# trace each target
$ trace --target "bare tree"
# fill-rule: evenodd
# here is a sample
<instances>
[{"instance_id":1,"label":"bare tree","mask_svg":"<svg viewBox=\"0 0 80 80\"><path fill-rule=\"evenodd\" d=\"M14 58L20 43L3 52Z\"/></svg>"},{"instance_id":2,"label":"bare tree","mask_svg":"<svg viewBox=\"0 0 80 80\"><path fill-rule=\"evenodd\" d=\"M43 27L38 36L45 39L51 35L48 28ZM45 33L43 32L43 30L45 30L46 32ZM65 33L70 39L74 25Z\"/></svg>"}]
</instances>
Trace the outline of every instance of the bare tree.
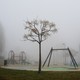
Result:
<instances>
[{"instance_id":1,"label":"bare tree","mask_svg":"<svg viewBox=\"0 0 80 80\"><path fill-rule=\"evenodd\" d=\"M0 56L2 56L2 54L4 47L4 36L3 29L1 23L0 24Z\"/></svg>"},{"instance_id":2,"label":"bare tree","mask_svg":"<svg viewBox=\"0 0 80 80\"><path fill-rule=\"evenodd\" d=\"M26 30L27 30L26 34L24 36L25 39L33 42L37 42L39 45L39 66L38 73L42 72L41 71L41 43L47 39L48 37L48 35L49 37L51 33L55 33L57 30L54 23L52 22L47 21L49 20L33 20L31 21L26 21L25 31Z\"/></svg>"}]
</instances>

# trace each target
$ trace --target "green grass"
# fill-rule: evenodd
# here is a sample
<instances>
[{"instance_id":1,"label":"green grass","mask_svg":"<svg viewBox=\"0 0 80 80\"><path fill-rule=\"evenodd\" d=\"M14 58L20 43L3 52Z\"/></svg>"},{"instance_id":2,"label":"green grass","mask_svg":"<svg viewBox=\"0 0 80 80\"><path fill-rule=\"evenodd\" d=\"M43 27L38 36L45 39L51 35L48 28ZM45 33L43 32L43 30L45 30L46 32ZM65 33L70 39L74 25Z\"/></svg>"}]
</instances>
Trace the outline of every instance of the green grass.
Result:
<instances>
[{"instance_id":1,"label":"green grass","mask_svg":"<svg viewBox=\"0 0 80 80\"><path fill-rule=\"evenodd\" d=\"M41 74L38 74L37 71L32 71L20 70L16 70L6 69L0 68L0 80L80 80L80 71L70 71L72 72L68 71L42 71Z\"/></svg>"}]
</instances>

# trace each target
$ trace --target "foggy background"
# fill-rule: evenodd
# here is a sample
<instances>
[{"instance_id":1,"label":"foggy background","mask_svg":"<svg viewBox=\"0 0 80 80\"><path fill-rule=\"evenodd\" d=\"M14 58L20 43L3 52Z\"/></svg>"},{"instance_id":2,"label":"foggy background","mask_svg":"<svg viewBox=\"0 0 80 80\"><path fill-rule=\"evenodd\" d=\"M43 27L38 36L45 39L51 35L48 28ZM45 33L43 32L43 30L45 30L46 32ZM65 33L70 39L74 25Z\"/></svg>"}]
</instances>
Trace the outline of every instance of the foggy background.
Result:
<instances>
[{"instance_id":1,"label":"foggy background","mask_svg":"<svg viewBox=\"0 0 80 80\"><path fill-rule=\"evenodd\" d=\"M25 25L25 21L29 20L38 19L45 19L51 21L53 21L55 23L58 30L58 32L57 33L52 35L44 42L42 42L42 58L45 58L49 52L51 48L51 47L56 48L66 47L66 46L71 48L78 52L79 52L80 38L80 0L0 0L0 31L2 35L3 35L4 33L3 43L4 47L3 54L2 54L5 58L6 59L8 58L8 54L10 50L14 50L17 56L21 51L25 51L26 52L26 56L32 60L38 60L38 44L33 42L27 41L22 41L24 40L23 38L25 31L24 29ZM2 29L3 30L3 34L2 33ZM2 39L0 36L0 40Z\"/></svg>"}]
</instances>

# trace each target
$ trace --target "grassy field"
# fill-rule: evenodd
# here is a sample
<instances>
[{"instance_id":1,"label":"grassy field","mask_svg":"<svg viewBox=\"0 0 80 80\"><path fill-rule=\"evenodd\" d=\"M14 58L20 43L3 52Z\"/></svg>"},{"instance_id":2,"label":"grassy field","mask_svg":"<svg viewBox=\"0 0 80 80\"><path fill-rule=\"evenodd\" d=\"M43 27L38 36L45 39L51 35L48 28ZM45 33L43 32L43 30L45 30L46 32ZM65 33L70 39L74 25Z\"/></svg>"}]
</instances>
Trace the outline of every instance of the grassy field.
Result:
<instances>
[{"instance_id":1,"label":"grassy field","mask_svg":"<svg viewBox=\"0 0 80 80\"><path fill-rule=\"evenodd\" d=\"M0 68L0 80L80 80L80 71L70 71L72 72L68 71L58 71L60 72L56 71L42 71L41 74L38 74L37 71L32 71L20 70L16 70L6 69Z\"/></svg>"}]
</instances>

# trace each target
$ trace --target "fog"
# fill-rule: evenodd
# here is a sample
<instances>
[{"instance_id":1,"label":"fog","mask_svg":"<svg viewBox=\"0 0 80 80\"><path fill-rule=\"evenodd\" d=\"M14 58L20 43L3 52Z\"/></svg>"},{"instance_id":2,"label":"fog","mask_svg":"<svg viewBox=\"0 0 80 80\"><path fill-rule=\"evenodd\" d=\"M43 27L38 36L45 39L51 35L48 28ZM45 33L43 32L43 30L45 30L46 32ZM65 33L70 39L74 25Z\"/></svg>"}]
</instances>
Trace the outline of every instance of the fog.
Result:
<instances>
[{"instance_id":1,"label":"fog","mask_svg":"<svg viewBox=\"0 0 80 80\"><path fill-rule=\"evenodd\" d=\"M25 51L28 58L36 60L37 58L38 60L38 45L39 44L28 41L22 41L24 40L23 38L25 31L24 29L25 25L25 21L29 20L38 19L45 19L51 21L53 21L55 23L58 30L58 32L57 33L52 35L44 42L42 42L42 58L45 58L46 56L49 52L51 48L51 47L56 48L66 47L66 46L70 48L74 49L74 50L79 52L80 36L80 0L0 0L0 29L2 28L4 32L4 38L3 43L5 44L3 52L3 55L6 59L8 56L8 54L10 50L14 50L17 56L21 51ZM1 36L0 39L2 39Z\"/></svg>"}]
</instances>

